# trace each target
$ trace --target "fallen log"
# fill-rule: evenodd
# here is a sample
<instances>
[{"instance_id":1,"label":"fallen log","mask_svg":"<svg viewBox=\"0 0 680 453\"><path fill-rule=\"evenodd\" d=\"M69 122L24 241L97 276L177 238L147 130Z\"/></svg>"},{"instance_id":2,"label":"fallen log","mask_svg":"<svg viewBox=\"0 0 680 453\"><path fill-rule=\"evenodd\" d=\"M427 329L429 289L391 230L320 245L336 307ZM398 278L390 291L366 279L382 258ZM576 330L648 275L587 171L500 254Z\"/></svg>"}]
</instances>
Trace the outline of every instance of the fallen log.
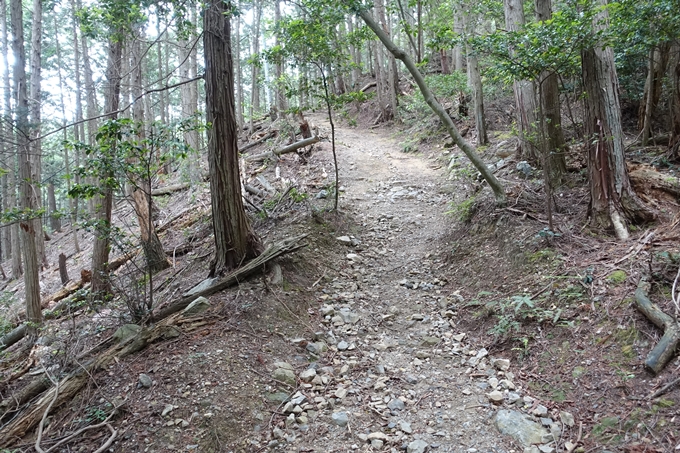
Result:
<instances>
[{"instance_id":1,"label":"fallen log","mask_svg":"<svg viewBox=\"0 0 680 453\"><path fill-rule=\"evenodd\" d=\"M670 360L675 352L676 348L680 342L680 325L670 316L662 311L657 305L652 303L648 297L648 292L651 286L643 277L640 282L635 292L635 302L636 308L658 327L665 332L659 342L648 355L645 361L645 366L657 375Z\"/></svg>"},{"instance_id":2,"label":"fallen log","mask_svg":"<svg viewBox=\"0 0 680 453\"><path fill-rule=\"evenodd\" d=\"M243 153L248 150L273 137L279 132L275 130L264 135L263 137L244 146L239 149L239 153Z\"/></svg>"},{"instance_id":3,"label":"fallen log","mask_svg":"<svg viewBox=\"0 0 680 453\"><path fill-rule=\"evenodd\" d=\"M14 328L12 331L11 331L0 338L0 351L18 342L25 336L27 327L26 324L22 324Z\"/></svg>"},{"instance_id":4,"label":"fallen log","mask_svg":"<svg viewBox=\"0 0 680 453\"><path fill-rule=\"evenodd\" d=\"M197 285L185 293L177 300L165 307L157 311L153 318L155 320L160 320L177 312L183 309L200 296L208 296L227 288L250 276L263 270L263 267L270 261L276 258L297 250L308 245L303 241L308 235L302 235L296 237L285 239L268 247L264 252L235 271L223 277L219 277L207 279Z\"/></svg>"},{"instance_id":5,"label":"fallen log","mask_svg":"<svg viewBox=\"0 0 680 453\"><path fill-rule=\"evenodd\" d=\"M680 197L680 178L668 174L664 174L658 171L653 166L638 164L628 164L629 177L636 192L640 192L647 193L650 188L668 193L676 197Z\"/></svg>"},{"instance_id":6,"label":"fallen log","mask_svg":"<svg viewBox=\"0 0 680 453\"><path fill-rule=\"evenodd\" d=\"M151 191L152 196L159 196L168 195L178 191L186 189L190 187L190 183L179 183L181 184L170 185L154 189Z\"/></svg>"},{"instance_id":7,"label":"fallen log","mask_svg":"<svg viewBox=\"0 0 680 453\"><path fill-rule=\"evenodd\" d=\"M376 87L377 83L374 81L372 82L370 82L360 89L360 92L365 92L371 88Z\"/></svg>"},{"instance_id":8,"label":"fallen log","mask_svg":"<svg viewBox=\"0 0 680 453\"><path fill-rule=\"evenodd\" d=\"M277 150L272 151L255 155L245 157L246 162L260 161L274 156L278 156L296 151L297 149L317 143L320 140L318 136L314 136L306 139L301 140Z\"/></svg>"}]
</instances>

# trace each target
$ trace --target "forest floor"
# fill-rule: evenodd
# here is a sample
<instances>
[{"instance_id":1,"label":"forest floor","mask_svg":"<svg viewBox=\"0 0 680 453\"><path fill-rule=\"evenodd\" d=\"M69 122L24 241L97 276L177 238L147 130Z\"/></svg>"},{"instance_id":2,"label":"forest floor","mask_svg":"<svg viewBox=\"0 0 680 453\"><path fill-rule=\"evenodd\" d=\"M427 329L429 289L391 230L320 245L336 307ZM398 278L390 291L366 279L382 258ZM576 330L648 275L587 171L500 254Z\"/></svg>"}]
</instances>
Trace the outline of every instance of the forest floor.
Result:
<instances>
[{"instance_id":1,"label":"forest floor","mask_svg":"<svg viewBox=\"0 0 680 453\"><path fill-rule=\"evenodd\" d=\"M53 413L42 437L45 449L66 433L105 419L113 406L122 406L111 422L118 432L110 451L131 452L353 452L380 451L505 452L600 451L653 452L680 450L678 424L679 387L652 401L647 397L677 374L680 364L677 356L657 378L645 371L641 363L661 333L631 306L632 296L643 268L652 266L660 275L671 271L668 249L678 224L658 223L655 241L644 240L647 230L634 231L632 240L623 244L587 231L585 215L587 195L576 170L570 184L556 191L558 236L546 235L540 181L518 170L512 158L498 158L509 139L500 132L483 154L512 194L509 208L498 208L459 152L432 138L413 152L404 152L411 138L388 128L350 127L344 123L335 127L340 176L339 213L331 212L333 169L330 143L324 140L305 155L289 154L267 165L247 165L245 177L255 185L259 175L284 196L252 201L266 210L253 224L265 244L303 233L308 235L306 248L280 259L268 273L209 297L211 308L199 318L181 325L179 337L152 344L142 352L114 362L65 407ZM206 278L212 247L209 192L202 186L158 200L162 222L183 211L187 214L161 236L174 267L154 277L159 284L156 298L162 305ZM125 301L138 297L130 287L118 285L126 297L108 307L84 307L47 327L34 370L58 373L60 364L114 332L125 315ZM53 236L50 260L54 265L42 274L46 294L59 287L56 254L66 250L72 270L88 266L88 249L74 254L68 230ZM85 434L64 451L95 451L110 434L104 429ZM309 116L324 136L331 137L327 119L317 114ZM4 399L20 387L22 378L2 387ZM29 437L16 444L17 451L33 451ZM659 284L654 299L670 311ZM130 218L130 209L121 203L118 218ZM6 287L20 295L20 285Z\"/></svg>"}]
</instances>

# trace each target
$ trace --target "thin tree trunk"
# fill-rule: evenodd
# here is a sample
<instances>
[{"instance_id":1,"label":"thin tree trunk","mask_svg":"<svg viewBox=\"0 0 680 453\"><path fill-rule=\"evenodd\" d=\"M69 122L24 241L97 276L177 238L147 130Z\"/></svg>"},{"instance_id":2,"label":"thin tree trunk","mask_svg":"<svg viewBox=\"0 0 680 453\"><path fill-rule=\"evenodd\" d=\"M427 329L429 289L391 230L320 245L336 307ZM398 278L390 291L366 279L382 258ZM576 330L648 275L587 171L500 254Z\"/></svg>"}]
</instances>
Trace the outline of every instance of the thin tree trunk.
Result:
<instances>
[{"instance_id":1,"label":"thin tree trunk","mask_svg":"<svg viewBox=\"0 0 680 453\"><path fill-rule=\"evenodd\" d=\"M536 112L537 108L536 101L536 91L533 81L525 80L516 80L513 85L517 114L516 118L519 135L519 140L520 156L540 166L538 148L534 145L538 135ZM525 25L525 18L522 0L504 0L504 4L506 29L511 32L519 31Z\"/></svg>"},{"instance_id":2,"label":"thin tree trunk","mask_svg":"<svg viewBox=\"0 0 680 453\"><path fill-rule=\"evenodd\" d=\"M134 164L144 166L145 178L134 178L132 197L140 229L140 239L145 255L150 276L171 266L168 260L151 218L151 179L154 175L151 172L153 156L144 156L144 161L138 161ZM130 75L132 96L135 100L140 98L143 92L142 80L142 53L141 44L145 38L143 24L137 24L134 28L133 41L129 44L132 70ZM141 132L138 138L141 142L144 138L144 107L141 102L137 102L133 105L132 114L133 120ZM152 308L153 300L151 295L148 309ZM150 281L150 289L153 285Z\"/></svg>"},{"instance_id":3,"label":"thin tree trunk","mask_svg":"<svg viewBox=\"0 0 680 453\"><path fill-rule=\"evenodd\" d=\"M42 176L42 159L41 140L37 138L41 131L41 79L42 35L43 31L42 20L42 0L33 0L32 31L31 53L30 64L31 68L30 81L30 100L29 104L30 126L30 139L31 179L36 186L40 187ZM36 233L36 247L39 259L43 268L48 267L43 230L42 216L38 216L33 222ZM42 205L41 190L36 190L35 195L35 202L38 210Z\"/></svg>"},{"instance_id":4,"label":"thin tree trunk","mask_svg":"<svg viewBox=\"0 0 680 453\"><path fill-rule=\"evenodd\" d=\"M38 190L34 180L31 165L28 116L29 112L25 67L26 61L24 42L22 4L20 0L11 0L10 5L13 41L12 52L14 57L13 74L13 79L16 113L16 139L19 155L21 208L32 214L38 207L36 194ZM40 302L38 253L36 235L43 233L35 230L35 222L30 220L21 220L20 228L21 247L25 269L24 277L26 309L28 323L27 332L30 338L36 339L42 320L42 314Z\"/></svg>"},{"instance_id":5,"label":"thin tree trunk","mask_svg":"<svg viewBox=\"0 0 680 453\"><path fill-rule=\"evenodd\" d=\"M548 171L551 187L558 187L566 171L566 160L565 156L567 148L561 124L561 117L558 78L557 74L552 72L546 72L541 75L542 80L540 101L543 115L542 123L544 127L543 134L547 139L542 152L547 167L543 170ZM535 0L536 17L538 21L546 21L552 19L552 11L551 0Z\"/></svg>"},{"instance_id":6,"label":"thin tree trunk","mask_svg":"<svg viewBox=\"0 0 680 453\"><path fill-rule=\"evenodd\" d=\"M235 104L238 130L242 130L244 123L244 116L243 105L244 101L243 84L241 69L241 48L240 35L241 15L235 15L232 19L234 23L234 41L233 45L234 49L234 70L236 78L236 97ZM240 8L240 1L236 8ZM277 1L277 7L278 5L278 0Z\"/></svg>"},{"instance_id":7,"label":"thin tree trunk","mask_svg":"<svg viewBox=\"0 0 680 453\"><path fill-rule=\"evenodd\" d=\"M629 236L627 222L638 222L650 220L653 216L638 198L631 187L625 162L624 148L620 106L618 94L618 81L615 69L613 51L611 47L597 47L582 50L582 76L586 95L585 108L585 120L586 142L588 146L588 164L590 184L590 210L591 222L594 227L612 229L620 240L627 240ZM608 11L603 10L594 21L594 28L602 27Z\"/></svg>"},{"instance_id":8,"label":"thin tree trunk","mask_svg":"<svg viewBox=\"0 0 680 453\"><path fill-rule=\"evenodd\" d=\"M461 36L465 35L466 21L465 16L473 14L472 12L464 11L459 2L454 2L454 23L453 27L454 32ZM462 45L458 45L454 47L454 70L460 72L464 71L464 62L466 50Z\"/></svg>"},{"instance_id":9,"label":"thin tree trunk","mask_svg":"<svg viewBox=\"0 0 680 453\"><path fill-rule=\"evenodd\" d=\"M74 59L76 86L76 106L75 117L76 121L82 121L82 102L80 94L82 87L80 73L80 57L77 33L76 20L74 15L73 22L73 35ZM64 128L64 138L65 142L67 138L66 124L67 122L64 96L64 87L62 71L62 59L61 48L58 37L58 25L56 13L54 16L55 42L57 52L58 64L59 87L62 116L62 121ZM80 253L80 249L77 231L77 217L78 199L68 196L69 210L69 216L71 223L71 229L76 253ZM70 160L67 146L63 146L66 176L67 193L70 193L72 187L71 182L72 177L70 167ZM74 128L74 137L76 142L84 139L84 125L80 124Z\"/></svg>"},{"instance_id":10,"label":"thin tree trunk","mask_svg":"<svg viewBox=\"0 0 680 453\"><path fill-rule=\"evenodd\" d=\"M474 104L474 112L475 124L477 132L478 145L482 146L489 144L484 109L484 101L483 88L477 56L475 54L468 52L467 63L469 75L469 83L472 91Z\"/></svg>"},{"instance_id":11,"label":"thin tree trunk","mask_svg":"<svg viewBox=\"0 0 680 453\"><path fill-rule=\"evenodd\" d=\"M110 251L110 231L113 195L113 188L104 182L109 178L103 178L103 195L98 198L96 217L97 223L92 258L92 271L91 292L95 297L99 297L110 292L110 284L108 272L108 263ZM106 77L104 111L108 120L116 119L119 102L121 78L121 65L123 41L120 37L113 38L109 38Z\"/></svg>"},{"instance_id":12,"label":"thin tree trunk","mask_svg":"<svg viewBox=\"0 0 680 453\"><path fill-rule=\"evenodd\" d=\"M167 124L165 100L165 97L162 89L164 84L163 73L163 57L164 57L162 44L159 42L157 46L157 55L158 87L159 91L158 96L159 113L161 124ZM157 10L157 14L156 29L158 40L162 38L164 32L161 25L161 13Z\"/></svg>"},{"instance_id":13,"label":"thin tree trunk","mask_svg":"<svg viewBox=\"0 0 680 453\"><path fill-rule=\"evenodd\" d=\"M0 141L0 150L3 156L8 156L8 172L2 175L2 210L10 210L16 206L15 194L16 190L14 182L15 168L15 152L8 143L13 142L13 132L9 122L1 122L0 131L5 139ZM8 60L9 53L7 19L7 5L6 0L0 0L0 9L2 13L0 17L0 38L2 50L0 63L3 69L2 79L3 83L3 114L6 119L11 117L11 91ZM19 249L14 247L14 237L18 237L17 225L13 224L8 228L2 228L2 238L4 259L12 257L12 270L11 277L16 280L21 274L21 259Z\"/></svg>"},{"instance_id":14,"label":"thin tree trunk","mask_svg":"<svg viewBox=\"0 0 680 453\"><path fill-rule=\"evenodd\" d=\"M260 92L259 80L260 76L259 57L260 48L259 46L261 14L262 14L262 0L256 0L253 4L254 12L252 36L252 51L253 61L251 69L251 73L252 77L251 82L251 125L253 117L259 113L261 109L260 102ZM253 132L251 126L251 133Z\"/></svg>"},{"instance_id":15,"label":"thin tree trunk","mask_svg":"<svg viewBox=\"0 0 680 453\"><path fill-rule=\"evenodd\" d=\"M208 152L215 247L215 258L211 265L210 276L216 276L235 268L258 255L261 250L259 241L251 229L243 206L238 159L238 149L234 100L233 65L231 47L231 31L229 13L231 5L215 0L208 4L204 14L204 32L203 36L205 65L206 111L206 120L213 125L208 132Z\"/></svg>"},{"instance_id":16,"label":"thin tree trunk","mask_svg":"<svg viewBox=\"0 0 680 453\"><path fill-rule=\"evenodd\" d=\"M669 43L663 43L649 50L648 71L643 97L640 107L639 120L639 127L642 131L642 146L646 146L652 135L652 121L655 111L660 99L663 87L663 80L667 67L670 46Z\"/></svg>"},{"instance_id":17,"label":"thin tree trunk","mask_svg":"<svg viewBox=\"0 0 680 453\"><path fill-rule=\"evenodd\" d=\"M417 34L418 32L417 39L417 63L421 63L423 58L424 40L423 30L422 15L422 0L417 0L417 6L416 4L417 12Z\"/></svg>"},{"instance_id":18,"label":"thin tree trunk","mask_svg":"<svg viewBox=\"0 0 680 453\"><path fill-rule=\"evenodd\" d=\"M55 187L53 182L49 182L47 187L48 191L48 202L50 217L50 226L52 230L57 232L61 231L61 223L59 213L57 209L55 193Z\"/></svg>"}]
</instances>

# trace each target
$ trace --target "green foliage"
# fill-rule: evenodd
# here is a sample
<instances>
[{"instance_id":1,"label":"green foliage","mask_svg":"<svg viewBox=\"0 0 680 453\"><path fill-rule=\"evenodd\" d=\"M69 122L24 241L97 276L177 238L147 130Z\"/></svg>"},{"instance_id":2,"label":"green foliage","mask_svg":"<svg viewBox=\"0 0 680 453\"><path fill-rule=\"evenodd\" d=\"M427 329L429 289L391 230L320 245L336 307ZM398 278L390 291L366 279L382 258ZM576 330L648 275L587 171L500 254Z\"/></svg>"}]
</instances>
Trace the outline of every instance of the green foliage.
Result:
<instances>
[{"instance_id":1,"label":"green foliage","mask_svg":"<svg viewBox=\"0 0 680 453\"><path fill-rule=\"evenodd\" d=\"M434 74L425 76L426 83L434 95L441 103L454 102L461 95L468 95L469 91L466 75L460 72L455 72L451 74ZM400 107L401 111L400 115L405 122L417 124L421 124L424 117L428 118L432 116L432 111L425 101L419 89L412 96L403 98Z\"/></svg>"},{"instance_id":2,"label":"green foliage","mask_svg":"<svg viewBox=\"0 0 680 453\"><path fill-rule=\"evenodd\" d=\"M473 196L458 203L451 202L450 206L450 210L445 213L451 215L452 215L460 221L463 222L467 222L471 220L474 215L475 211L475 206L476 200Z\"/></svg>"},{"instance_id":3,"label":"green foliage","mask_svg":"<svg viewBox=\"0 0 680 453\"><path fill-rule=\"evenodd\" d=\"M562 310L553 308L547 309L540 306L527 295L515 295L508 299L497 301L492 301L486 304L486 309L495 314L497 321L495 325L489 330L489 333L502 338L512 332L520 332L522 322L535 322L539 323L546 322L557 324L562 314Z\"/></svg>"}]
</instances>

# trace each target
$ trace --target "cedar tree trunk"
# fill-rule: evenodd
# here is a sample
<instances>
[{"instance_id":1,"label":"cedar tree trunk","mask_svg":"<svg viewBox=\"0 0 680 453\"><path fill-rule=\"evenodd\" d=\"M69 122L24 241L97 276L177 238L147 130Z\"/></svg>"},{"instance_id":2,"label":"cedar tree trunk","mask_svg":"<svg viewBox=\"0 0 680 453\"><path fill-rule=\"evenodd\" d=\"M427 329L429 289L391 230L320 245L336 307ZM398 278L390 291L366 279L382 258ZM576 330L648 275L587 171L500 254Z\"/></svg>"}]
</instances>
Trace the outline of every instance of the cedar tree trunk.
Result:
<instances>
[{"instance_id":1,"label":"cedar tree trunk","mask_svg":"<svg viewBox=\"0 0 680 453\"><path fill-rule=\"evenodd\" d=\"M218 0L213 0L207 6L204 16L204 38L206 109L207 122L212 125L208 132L208 156L216 256L211 265L210 275L215 276L233 269L258 255L261 250L259 241L251 229L243 205L239 172L236 121L234 101L233 65L230 41L230 26L231 4Z\"/></svg>"}]
</instances>

